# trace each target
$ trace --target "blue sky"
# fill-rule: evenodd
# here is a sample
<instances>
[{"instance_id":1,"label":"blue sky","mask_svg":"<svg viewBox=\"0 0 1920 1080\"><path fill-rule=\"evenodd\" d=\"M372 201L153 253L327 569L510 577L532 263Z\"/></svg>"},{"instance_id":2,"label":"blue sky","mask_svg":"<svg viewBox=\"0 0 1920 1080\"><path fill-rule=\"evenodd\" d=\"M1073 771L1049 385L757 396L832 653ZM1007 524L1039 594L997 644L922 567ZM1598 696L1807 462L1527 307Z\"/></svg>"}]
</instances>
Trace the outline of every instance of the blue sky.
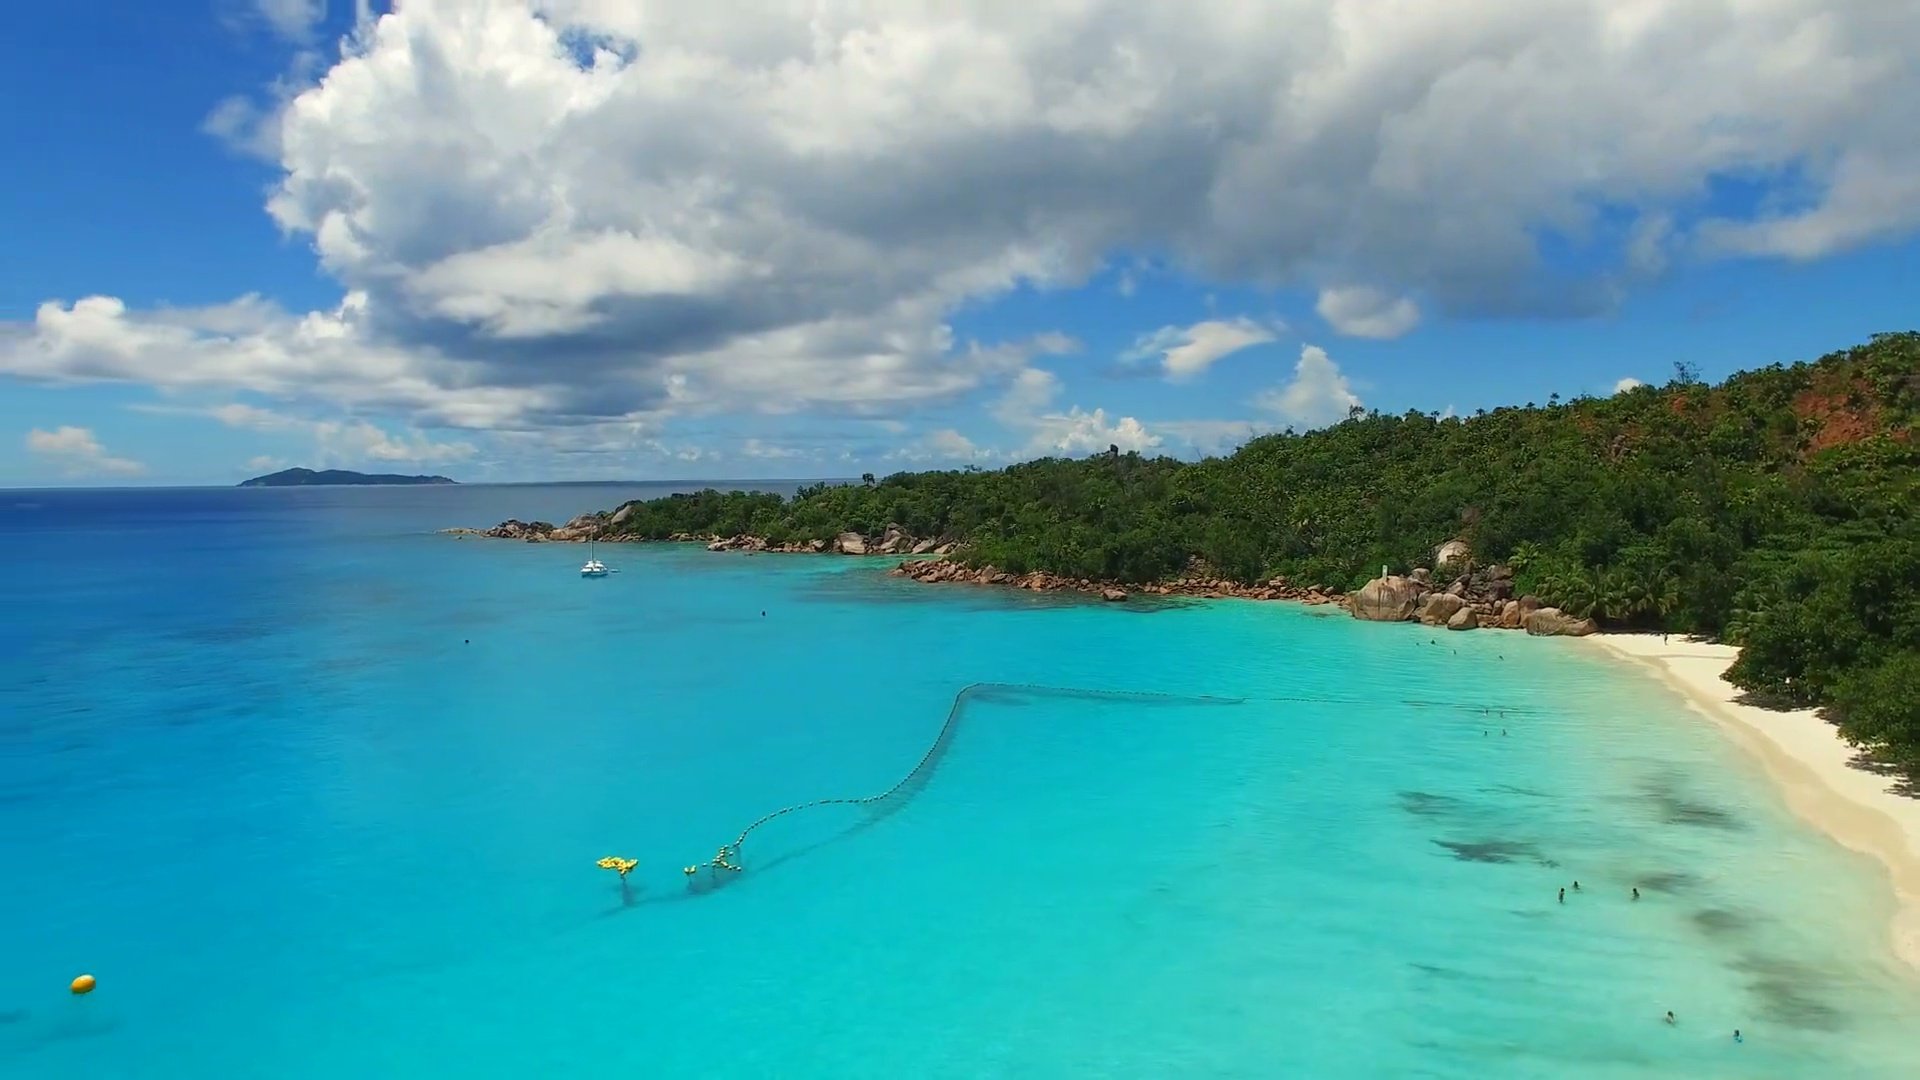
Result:
<instances>
[{"instance_id":1,"label":"blue sky","mask_svg":"<svg viewBox=\"0 0 1920 1080\"><path fill-rule=\"evenodd\" d=\"M1784 2L1746 14L1555 0L1525 11L1475 0L1435 17L1387 17L1365 0L1285 0L1264 19L1235 4L1038 4L1016 21L957 2L937 18L826 5L812 23L751 5L449 2L359 6L347 0L188 0L34 6L13 14L0 59L3 135L21 163L0 179L0 485L225 483L288 464L445 473L472 480L830 476L1128 447L1187 456L1230 447L1254 432L1329 423L1349 406L1446 411L1612 391L1622 378L1663 381L1682 360L1708 375L1808 357L1919 323L1920 141L1898 103L1920 99L1920 15Z\"/></svg>"}]
</instances>

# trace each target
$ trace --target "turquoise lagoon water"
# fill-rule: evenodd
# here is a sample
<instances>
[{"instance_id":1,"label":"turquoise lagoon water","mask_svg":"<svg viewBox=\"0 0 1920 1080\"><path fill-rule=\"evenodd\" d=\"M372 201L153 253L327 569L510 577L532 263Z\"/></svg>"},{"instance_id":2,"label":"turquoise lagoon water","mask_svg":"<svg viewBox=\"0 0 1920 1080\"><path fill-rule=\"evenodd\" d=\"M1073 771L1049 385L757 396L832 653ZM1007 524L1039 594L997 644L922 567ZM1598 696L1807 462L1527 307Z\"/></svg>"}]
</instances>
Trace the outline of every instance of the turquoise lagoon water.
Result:
<instances>
[{"instance_id":1,"label":"turquoise lagoon water","mask_svg":"<svg viewBox=\"0 0 1920 1080\"><path fill-rule=\"evenodd\" d=\"M1920 1070L1916 980L1887 955L1888 889L1876 868L1796 823L1753 765L1652 681L1562 642L1371 625L1294 606L1230 602L1107 604L890 579L881 560L729 555L671 546L613 548L614 578L579 580L579 547L450 540L432 529L613 505L634 487L0 494L0 1067L0 1075L102 1077L969 1076L1894 1077ZM725 887L690 892L681 873L764 812L799 800L883 791L919 760L963 687L976 684L930 774L882 809L825 806L757 830ZM626 895L595 858L638 858ZM100 980L85 999L65 989L84 970Z\"/></svg>"}]
</instances>

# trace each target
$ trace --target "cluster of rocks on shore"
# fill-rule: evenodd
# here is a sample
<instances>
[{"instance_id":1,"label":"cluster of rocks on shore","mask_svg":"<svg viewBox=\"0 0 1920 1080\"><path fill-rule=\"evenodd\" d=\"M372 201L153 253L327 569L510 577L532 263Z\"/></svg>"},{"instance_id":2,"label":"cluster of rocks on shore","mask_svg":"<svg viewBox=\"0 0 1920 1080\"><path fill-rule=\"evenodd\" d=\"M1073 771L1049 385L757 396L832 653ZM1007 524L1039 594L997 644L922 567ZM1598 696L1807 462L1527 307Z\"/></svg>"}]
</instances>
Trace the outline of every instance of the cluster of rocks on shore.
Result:
<instances>
[{"instance_id":1,"label":"cluster of rocks on shore","mask_svg":"<svg viewBox=\"0 0 1920 1080\"><path fill-rule=\"evenodd\" d=\"M958 583L1008 587L1036 591L1075 591L1099 596L1108 601L1124 601L1130 597L1126 588L1111 582L1064 576L1042 571L1014 574L991 566L971 567L943 559L903 562L890 573L926 583ZM1317 587L1299 588L1278 577L1260 585L1247 585L1223 579L1197 576L1133 587L1135 592L1146 595L1285 600L1314 605L1334 604L1342 601L1341 593Z\"/></svg>"},{"instance_id":2,"label":"cluster of rocks on shore","mask_svg":"<svg viewBox=\"0 0 1920 1080\"><path fill-rule=\"evenodd\" d=\"M1585 636L1599 630L1592 618L1578 618L1542 603L1536 596L1513 596L1513 573L1509 567L1497 565L1480 570L1470 568L1443 590L1434 587L1429 569L1417 569L1406 575L1389 575L1372 579L1348 600L1349 611L1357 618L1375 621L1417 621L1424 625L1464 631L1481 628L1519 629L1535 635L1558 636Z\"/></svg>"},{"instance_id":3,"label":"cluster of rocks on shore","mask_svg":"<svg viewBox=\"0 0 1920 1080\"><path fill-rule=\"evenodd\" d=\"M709 551L739 550L752 552L799 553L829 553L861 556L870 555L950 555L958 548L954 542L928 538L916 539L897 526L889 526L875 539L857 532L843 532L831 540L818 539L774 544L761 537L746 535L707 539L706 545ZM698 541L706 538L675 535L670 540Z\"/></svg>"},{"instance_id":4,"label":"cluster of rocks on shore","mask_svg":"<svg viewBox=\"0 0 1920 1080\"><path fill-rule=\"evenodd\" d=\"M1373 621L1412 621L1456 631L1488 628L1524 630L1534 635L1583 636L1599 630L1593 620L1574 617L1531 596L1514 596L1513 570L1503 565L1475 568L1459 540L1440 550L1441 562L1464 561L1466 570L1442 589L1427 568L1375 578L1351 595L1317 585L1297 586L1280 577L1249 585L1199 573L1169 581L1131 587L1141 595L1231 598L1342 606L1356 618ZM876 536L848 531L833 538L774 543L760 536L671 534L669 542L704 543L709 551L726 551L867 556L932 556L899 563L890 573L925 583L960 583L1043 591L1077 591L1112 601L1128 600L1128 588L1117 583L1036 571L1015 575L992 566L972 567L949 559L959 545L945 538L916 538L898 525L889 525ZM449 533L531 542L638 542L641 538L616 532L631 511L625 507L613 513L582 514L559 526L546 522L511 519L486 530L450 529Z\"/></svg>"},{"instance_id":5,"label":"cluster of rocks on shore","mask_svg":"<svg viewBox=\"0 0 1920 1080\"><path fill-rule=\"evenodd\" d=\"M1137 594L1288 601L1310 605L1341 605L1356 618L1374 621L1409 621L1459 631L1483 628L1518 629L1537 635L1582 636L1598 631L1592 619L1578 619L1531 596L1514 597L1512 569L1501 565L1478 570L1470 567L1444 589L1434 587L1431 570L1420 568L1405 576L1392 575L1374 579L1352 596L1320 586L1297 586L1280 577L1253 586L1202 575L1133 587ZM1014 575L991 566L971 567L945 560L921 560L901 563L891 573L927 583L961 583L1046 591L1078 591L1118 602L1129 598L1127 589L1115 583L1057 575L1042 571Z\"/></svg>"},{"instance_id":6,"label":"cluster of rocks on shore","mask_svg":"<svg viewBox=\"0 0 1920 1080\"><path fill-rule=\"evenodd\" d=\"M589 540L610 540L618 538L605 535L608 525L602 515L580 515L560 527L545 521L521 521L513 518L487 529L455 528L443 530L446 534L460 536L477 536L537 543L542 542L585 542Z\"/></svg>"}]
</instances>

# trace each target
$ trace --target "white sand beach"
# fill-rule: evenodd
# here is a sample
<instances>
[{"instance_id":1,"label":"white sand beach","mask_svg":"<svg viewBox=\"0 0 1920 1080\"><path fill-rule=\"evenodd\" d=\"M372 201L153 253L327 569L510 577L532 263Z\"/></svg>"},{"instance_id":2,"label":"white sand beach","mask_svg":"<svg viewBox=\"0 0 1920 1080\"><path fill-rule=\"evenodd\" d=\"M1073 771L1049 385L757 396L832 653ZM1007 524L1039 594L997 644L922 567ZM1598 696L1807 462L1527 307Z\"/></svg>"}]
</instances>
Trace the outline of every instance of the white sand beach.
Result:
<instances>
[{"instance_id":1,"label":"white sand beach","mask_svg":"<svg viewBox=\"0 0 1920 1080\"><path fill-rule=\"evenodd\" d=\"M1920 969L1920 800L1895 793L1895 779L1854 766L1857 752L1811 710L1777 712L1737 702L1741 692L1721 677L1739 654L1736 647L1642 634L1599 634L1584 639L1621 658L1645 665L1757 756L1784 791L1791 809L1847 847L1874 857L1886 866L1901 904L1892 929L1894 951L1907 962Z\"/></svg>"}]
</instances>

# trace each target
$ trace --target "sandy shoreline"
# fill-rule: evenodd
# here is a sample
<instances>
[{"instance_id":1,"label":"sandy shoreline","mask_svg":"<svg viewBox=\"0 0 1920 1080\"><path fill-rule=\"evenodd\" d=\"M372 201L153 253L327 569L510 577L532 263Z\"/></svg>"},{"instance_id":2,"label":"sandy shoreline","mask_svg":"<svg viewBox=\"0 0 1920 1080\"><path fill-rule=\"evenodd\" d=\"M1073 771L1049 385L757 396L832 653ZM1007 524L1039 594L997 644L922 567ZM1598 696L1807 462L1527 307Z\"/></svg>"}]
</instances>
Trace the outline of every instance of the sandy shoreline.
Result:
<instances>
[{"instance_id":1,"label":"sandy shoreline","mask_svg":"<svg viewBox=\"0 0 1920 1080\"><path fill-rule=\"evenodd\" d=\"M1738 703L1739 691L1720 677L1739 653L1736 647L1639 634L1600 634L1583 639L1613 655L1644 666L1760 758L1770 776L1781 786L1793 811L1847 847L1877 859L1887 868L1900 905L1892 930L1894 952L1920 970L1920 800L1893 793L1894 780L1852 766L1855 752L1829 724L1810 711L1776 712Z\"/></svg>"}]
</instances>

